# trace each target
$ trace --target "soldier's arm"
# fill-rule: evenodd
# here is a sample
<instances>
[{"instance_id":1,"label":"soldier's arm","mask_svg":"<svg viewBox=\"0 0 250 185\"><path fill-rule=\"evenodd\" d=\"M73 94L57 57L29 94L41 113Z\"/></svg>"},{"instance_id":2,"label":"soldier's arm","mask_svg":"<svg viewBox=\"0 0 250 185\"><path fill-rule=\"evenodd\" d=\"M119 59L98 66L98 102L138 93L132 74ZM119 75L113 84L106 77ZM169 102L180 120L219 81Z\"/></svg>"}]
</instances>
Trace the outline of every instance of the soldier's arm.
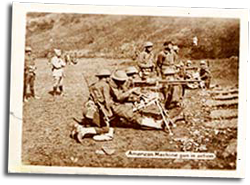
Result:
<instances>
[{"instance_id":1,"label":"soldier's arm","mask_svg":"<svg viewBox=\"0 0 250 185\"><path fill-rule=\"evenodd\" d=\"M110 89L108 85L104 87L103 90L103 94L107 109L111 110L110 109L112 104L112 102L110 94Z\"/></svg>"},{"instance_id":2,"label":"soldier's arm","mask_svg":"<svg viewBox=\"0 0 250 185\"><path fill-rule=\"evenodd\" d=\"M160 76L161 72L162 63L163 59L163 57L160 53L157 57L156 62L156 67L157 75Z\"/></svg>"},{"instance_id":3,"label":"soldier's arm","mask_svg":"<svg viewBox=\"0 0 250 185\"><path fill-rule=\"evenodd\" d=\"M145 57L144 53L140 53L138 57L138 61L137 62L139 67L142 68L145 66Z\"/></svg>"},{"instance_id":4,"label":"soldier's arm","mask_svg":"<svg viewBox=\"0 0 250 185\"><path fill-rule=\"evenodd\" d=\"M61 59L61 67L65 67L66 65L66 64L65 60Z\"/></svg>"},{"instance_id":5,"label":"soldier's arm","mask_svg":"<svg viewBox=\"0 0 250 185\"><path fill-rule=\"evenodd\" d=\"M112 88L113 93L117 100L121 102L126 100L131 94L132 93L131 90L126 91L124 92L120 91L117 89Z\"/></svg>"},{"instance_id":6,"label":"soldier's arm","mask_svg":"<svg viewBox=\"0 0 250 185\"><path fill-rule=\"evenodd\" d=\"M205 73L201 76L199 77L202 78L210 78L211 76L211 74L209 70L205 70Z\"/></svg>"}]
</instances>

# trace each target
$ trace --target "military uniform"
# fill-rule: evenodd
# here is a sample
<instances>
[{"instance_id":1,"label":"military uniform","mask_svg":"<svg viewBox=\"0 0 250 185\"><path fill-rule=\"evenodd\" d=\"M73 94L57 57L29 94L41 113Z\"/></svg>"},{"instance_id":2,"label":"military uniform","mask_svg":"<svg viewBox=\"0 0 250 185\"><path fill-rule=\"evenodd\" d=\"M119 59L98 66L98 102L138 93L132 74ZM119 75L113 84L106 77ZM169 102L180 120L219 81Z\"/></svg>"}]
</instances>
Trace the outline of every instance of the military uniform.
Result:
<instances>
[{"instance_id":1,"label":"military uniform","mask_svg":"<svg viewBox=\"0 0 250 185\"><path fill-rule=\"evenodd\" d=\"M211 73L208 68L209 67L204 67L206 68L201 68L199 72L200 76L200 78L203 82L204 80L204 84L206 88L209 88L210 87L211 77Z\"/></svg>"},{"instance_id":2,"label":"military uniform","mask_svg":"<svg viewBox=\"0 0 250 185\"><path fill-rule=\"evenodd\" d=\"M131 100L131 97L133 93L133 90L126 87L126 83L128 79L128 78L125 72L117 70L118 75L120 73L122 74L124 78L120 81L123 82L118 85L115 81L115 79L117 79L113 73L113 78L111 79L109 83L110 87L110 91L113 103L112 104L112 109L114 116L125 119L128 122L132 122L138 124L139 124L140 121L138 120L140 119L138 115L133 113L133 102L136 100Z\"/></svg>"},{"instance_id":3,"label":"military uniform","mask_svg":"<svg viewBox=\"0 0 250 185\"><path fill-rule=\"evenodd\" d=\"M144 45L144 51L142 51L139 55L137 60L137 64L140 70L140 75L143 79L147 79L148 77L152 77L154 74L155 61L155 57L152 51L148 51L147 48L149 47L153 47L153 43L149 42L146 42Z\"/></svg>"},{"instance_id":4,"label":"military uniform","mask_svg":"<svg viewBox=\"0 0 250 185\"><path fill-rule=\"evenodd\" d=\"M35 63L35 59L33 55L28 53L26 53L25 55L25 59L24 76L24 93L23 91L24 100L27 101L28 87L30 88L30 92L32 97L36 97L35 94L34 84L36 75L35 71L36 69ZM27 47L29 48L26 48L26 52L31 52L31 48Z\"/></svg>"},{"instance_id":5,"label":"military uniform","mask_svg":"<svg viewBox=\"0 0 250 185\"><path fill-rule=\"evenodd\" d=\"M103 114L108 115L106 116L110 117L112 116L111 105L112 104L112 100L110 96L110 88L108 83L104 80L100 80L94 84L89 88L90 94L90 100L92 100L99 109L101 105L102 106L102 111L100 111L96 111L93 116L93 122L96 126L100 127L103 126L102 123L101 117L103 117ZM101 112L104 111L104 112L105 113Z\"/></svg>"},{"instance_id":6,"label":"military uniform","mask_svg":"<svg viewBox=\"0 0 250 185\"><path fill-rule=\"evenodd\" d=\"M176 61L176 54L175 54L169 50L170 51L162 51L158 54L157 61L156 66L157 64L157 71L159 75L163 78L167 80L174 80L178 79L178 76L176 74L176 69L175 65ZM167 109L169 107L171 103L179 104L182 99L183 90L182 89L182 85L165 85L167 86L163 86L162 91L165 101L165 105Z\"/></svg>"},{"instance_id":7,"label":"military uniform","mask_svg":"<svg viewBox=\"0 0 250 185\"><path fill-rule=\"evenodd\" d=\"M63 91L63 82L64 72L64 68L66 65L65 61L59 56L55 56L51 59L52 71L52 75L54 79L53 89L53 93L55 94L57 93L57 89L58 87L61 94Z\"/></svg>"},{"instance_id":8,"label":"military uniform","mask_svg":"<svg viewBox=\"0 0 250 185\"><path fill-rule=\"evenodd\" d=\"M110 140L114 137L113 136L114 129L109 127L106 122L104 122L105 117L109 117L108 118L112 117L112 112L111 107L112 101L110 95L110 88L106 78L110 76L110 74L109 70L103 69L96 75L99 79L100 80L93 84L89 87L90 96L89 99L85 105L86 110L84 111L87 111L83 113L86 119L93 127L80 127L79 131L75 131L78 132L78 139L81 143L83 139L83 138L86 134L90 134L95 135L92 139L104 141L105 140Z\"/></svg>"}]
</instances>

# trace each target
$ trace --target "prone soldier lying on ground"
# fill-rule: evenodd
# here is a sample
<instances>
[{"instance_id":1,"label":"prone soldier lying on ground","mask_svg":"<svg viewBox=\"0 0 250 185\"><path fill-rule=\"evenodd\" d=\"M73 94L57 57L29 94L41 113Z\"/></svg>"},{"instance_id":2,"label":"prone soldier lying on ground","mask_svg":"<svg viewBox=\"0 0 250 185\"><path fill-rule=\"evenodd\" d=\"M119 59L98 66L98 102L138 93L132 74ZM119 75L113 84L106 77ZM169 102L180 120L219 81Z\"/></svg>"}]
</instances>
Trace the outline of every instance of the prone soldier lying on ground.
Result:
<instances>
[{"instance_id":1,"label":"prone soldier lying on ground","mask_svg":"<svg viewBox=\"0 0 250 185\"><path fill-rule=\"evenodd\" d=\"M123 118L128 123L132 123L134 127L135 126L141 128L161 129L165 129L166 127L166 122L165 124L162 120L156 121L157 120L147 118L145 119L142 114L134 109L134 103L136 102L140 102L140 93L138 93L138 89L137 88L127 89L124 85L128 79L128 77L125 72L126 71L118 70L113 73L112 78L110 81L111 95L113 101L112 108L114 116L116 116L120 118ZM130 99L132 95L137 95L137 98Z\"/></svg>"}]
</instances>

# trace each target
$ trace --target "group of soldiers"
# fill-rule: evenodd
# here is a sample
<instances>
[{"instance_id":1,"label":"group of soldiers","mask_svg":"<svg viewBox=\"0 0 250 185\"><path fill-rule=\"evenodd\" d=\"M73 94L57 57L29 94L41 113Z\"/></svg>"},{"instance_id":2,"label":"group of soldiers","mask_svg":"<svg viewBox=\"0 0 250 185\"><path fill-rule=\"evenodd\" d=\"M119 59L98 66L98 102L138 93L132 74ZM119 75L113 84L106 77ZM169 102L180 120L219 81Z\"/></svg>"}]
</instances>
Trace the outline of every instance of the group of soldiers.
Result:
<instances>
[{"instance_id":1,"label":"group of soldiers","mask_svg":"<svg viewBox=\"0 0 250 185\"><path fill-rule=\"evenodd\" d=\"M192 63L189 59L185 64L179 61L178 56L179 48L171 42L165 42L163 45L163 49L156 57L153 53L153 42L146 42L144 45L144 49L139 55L134 66L129 66L126 70L118 69L111 72L107 69L103 69L96 74L98 81L95 83L89 86L90 97L85 105L84 118L84 122L92 126L84 126L77 124L75 124L72 134L80 143L86 135L91 135L96 140L111 140L113 137L114 129L110 125L113 119L113 126L120 122L125 123L125 126L139 128L149 129L168 130L170 133L169 124L175 125L172 119L170 119L167 113L167 109L172 105L175 107L181 106L181 102L183 98L186 86L178 81L190 78L189 73L185 71L185 65L188 69ZM147 96L145 100L145 94L153 94L150 89L142 86L143 84L155 88L163 97L159 99L161 101L154 101L158 107L163 119L155 119L143 116L141 111L138 111L147 103ZM206 61L201 61L199 70L204 87L209 87L211 76ZM159 82L163 82L167 82L160 85L159 87ZM177 82L174 85L170 82Z\"/></svg>"},{"instance_id":2,"label":"group of soldiers","mask_svg":"<svg viewBox=\"0 0 250 185\"><path fill-rule=\"evenodd\" d=\"M55 96L63 96L64 94L63 82L64 74L64 69L67 63L74 62L75 65L76 61L73 61L68 55L62 56L62 51L59 49L54 49L54 55L50 58L48 60L48 64L51 68L52 75L53 79L53 88L51 92L49 93ZM35 58L36 58L32 53L32 48L28 45L25 49L25 56L24 77L24 85L23 100L24 102L28 102L29 98L41 99L40 98L40 97L35 94L35 90L34 86L36 77L36 70L37 68L35 64ZM30 93L28 93L28 89L30 89Z\"/></svg>"},{"instance_id":3,"label":"group of soldiers","mask_svg":"<svg viewBox=\"0 0 250 185\"><path fill-rule=\"evenodd\" d=\"M103 69L96 74L98 81L88 87L90 94L89 98L85 105L84 112L84 121L91 126L76 124L72 132L72 137L76 137L78 141L82 142L84 136L91 134L95 140L108 140L113 138L114 129L110 125L112 121L117 123L121 122L125 123L130 127L165 130L169 128L169 123L174 124L167 114L167 110L173 107L180 107L187 85L186 80L193 79L187 69L192 68L192 62L189 60L184 63L178 58L179 47L171 42L164 42L162 51L157 55L153 55L153 42L145 42L143 51L138 56L134 66L130 66L126 69L118 69L111 72L107 69ZM58 49L54 49L54 54L47 63L51 66L51 70L54 82L51 94L54 96L64 96L63 82L64 74L64 69L68 62L72 62L69 56L62 56L62 51ZM24 92L23 96L24 102L27 102L29 97L37 99L41 99L35 93L34 85L36 74L35 58L32 54L32 47L25 47ZM140 109L150 102L154 102L157 106L162 116L162 119L147 118L143 117ZM204 88L209 88L211 79L211 75L206 61L200 61L199 75L201 82L199 85ZM152 89L156 90L162 97L150 101L144 94L154 94ZM28 88L30 88L30 94L28 94Z\"/></svg>"}]
</instances>

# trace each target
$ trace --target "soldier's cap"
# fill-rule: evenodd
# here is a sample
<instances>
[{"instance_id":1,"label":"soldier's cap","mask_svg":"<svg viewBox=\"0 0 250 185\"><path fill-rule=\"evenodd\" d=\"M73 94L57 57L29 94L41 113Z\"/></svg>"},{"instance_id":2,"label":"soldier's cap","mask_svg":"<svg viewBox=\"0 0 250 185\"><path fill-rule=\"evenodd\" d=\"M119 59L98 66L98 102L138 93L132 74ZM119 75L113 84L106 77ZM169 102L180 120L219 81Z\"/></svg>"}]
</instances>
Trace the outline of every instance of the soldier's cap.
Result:
<instances>
[{"instance_id":1,"label":"soldier's cap","mask_svg":"<svg viewBox=\"0 0 250 185\"><path fill-rule=\"evenodd\" d=\"M32 50L33 49L29 46L26 46L25 48L25 52L31 52Z\"/></svg>"},{"instance_id":2,"label":"soldier's cap","mask_svg":"<svg viewBox=\"0 0 250 185\"><path fill-rule=\"evenodd\" d=\"M117 70L112 74L111 78L118 81L124 81L128 80L128 77L125 71L123 70Z\"/></svg>"},{"instance_id":3,"label":"soldier's cap","mask_svg":"<svg viewBox=\"0 0 250 185\"><path fill-rule=\"evenodd\" d=\"M101 77L110 76L111 74L111 72L107 69L104 69L100 70L98 74L96 74L97 77Z\"/></svg>"},{"instance_id":4,"label":"soldier's cap","mask_svg":"<svg viewBox=\"0 0 250 185\"><path fill-rule=\"evenodd\" d=\"M148 41L149 42L145 42L144 44L144 48L148 47L152 47L153 45L153 43Z\"/></svg>"},{"instance_id":5,"label":"soldier's cap","mask_svg":"<svg viewBox=\"0 0 250 185\"><path fill-rule=\"evenodd\" d=\"M54 51L56 55L61 56L62 53L60 49L54 49Z\"/></svg>"},{"instance_id":6,"label":"soldier's cap","mask_svg":"<svg viewBox=\"0 0 250 185\"><path fill-rule=\"evenodd\" d=\"M137 74L138 72L137 68L133 66L128 67L126 70L125 70L127 74Z\"/></svg>"},{"instance_id":7,"label":"soldier's cap","mask_svg":"<svg viewBox=\"0 0 250 185\"><path fill-rule=\"evenodd\" d=\"M200 60L200 65L206 65L206 61L202 60L201 62Z\"/></svg>"},{"instance_id":8,"label":"soldier's cap","mask_svg":"<svg viewBox=\"0 0 250 185\"><path fill-rule=\"evenodd\" d=\"M187 60L186 64L187 63L188 64L192 64L192 61L191 60Z\"/></svg>"},{"instance_id":9,"label":"soldier's cap","mask_svg":"<svg viewBox=\"0 0 250 185\"><path fill-rule=\"evenodd\" d=\"M167 48L169 44L172 44L173 46L173 42L171 41L165 41L163 44L164 48L166 46Z\"/></svg>"}]
</instances>

